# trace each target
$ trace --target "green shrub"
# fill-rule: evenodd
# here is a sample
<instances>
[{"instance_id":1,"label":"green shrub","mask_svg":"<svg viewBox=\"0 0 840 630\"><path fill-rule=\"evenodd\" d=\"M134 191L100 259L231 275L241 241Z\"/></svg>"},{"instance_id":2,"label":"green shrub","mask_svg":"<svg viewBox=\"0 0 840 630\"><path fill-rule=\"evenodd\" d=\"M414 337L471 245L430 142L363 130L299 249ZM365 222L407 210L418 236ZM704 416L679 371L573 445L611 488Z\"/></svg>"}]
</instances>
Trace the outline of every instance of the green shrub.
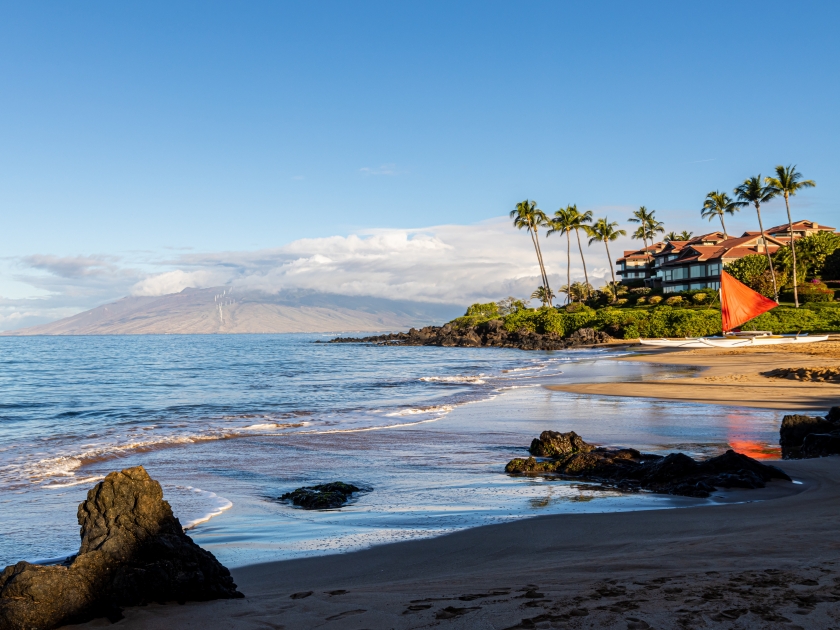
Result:
<instances>
[{"instance_id":1,"label":"green shrub","mask_svg":"<svg viewBox=\"0 0 840 630\"><path fill-rule=\"evenodd\" d=\"M648 302L653 305L659 304L663 299L664 298L660 295L654 295L649 298Z\"/></svg>"},{"instance_id":2,"label":"green shrub","mask_svg":"<svg viewBox=\"0 0 840 630\"><path fill-rule=\"evenodd\" d=\"M800 303L833 302L835 292L822 282L808 282L798 286L798 295ZM792 289L783 291L779 294L782 302L794 302L794 295Z\"/></svg>"},{"instance_id":3,"label":"green shrub","mask_svg":"<svg viewBox=\"0 0 840 630\"><path fill-rule=\"evenodd\" d=\"M743 325L742 329L747 331L768 330L778 333L817 332L840 332L840 307L829 305L815 305L803 308L778 307L757 317Z\"/></svg>"},{"instance_id":4,"label":"green shrub","mask_svg":"<svg viewBox=\"0 0 840 630\"><path fill-rule=\"evenodd\" d=\"M595 327L615 337L623 339L669 337L700 336L720 333L720 311L709 309L680 309L667 306L662 306L652 309L615 309L609 308L598 310Z\"/></svg>"},{"instance_id":5,"label":"green shrub","mask_svg":"<svg viewBox=\"0 0 840 630\"><path fill-rule=\"evenodd\" d=\"M622 306L628 303L629 300L626 298L622 298L615 301L614 305L617 306Z\"/></svg>"},{"instance_id":6,"label":"green shrub","mask_svg":"<svg viewBox=\"0 0 840 630\"><path fill-rule=\"evenodd\" d=\"M670 306L675 306L680 305L684 302L682 296L677 295L667 298L665 301L666 304Z\"/></svg>"},{"instance_id":7,"label":"green shrub","mask_svg":"<svg viewBox=\"0 0 840 630\"><path fill-rule=\"evenodd\" d=\"M524 329L532 332L536 331L536 321L540 311L533 309L524 309L505 316L504 321L504 329L510 332Z\"/></svg>"},{"instance_id":8,"label":"green shrub","mask_svg":"<svg viewBox=\"0 0 840 630\"><path fill-rule=\"evenodd\" d=\"M641 305L646 303L647 302L647 298L643 296L641 296L637 298L636 303L637 305Z\"/></svg>"},{"instance_id":9,"label":"green shrub","mask_svg":"<svg viewBox=\"0 0 840 630\"><path fill-rule=\"evenodd\" d=\"M708 301L709 297L707 293L695 293L692 297L692 301L698 304L702 304Z\"/></svg>"}]
</instances>

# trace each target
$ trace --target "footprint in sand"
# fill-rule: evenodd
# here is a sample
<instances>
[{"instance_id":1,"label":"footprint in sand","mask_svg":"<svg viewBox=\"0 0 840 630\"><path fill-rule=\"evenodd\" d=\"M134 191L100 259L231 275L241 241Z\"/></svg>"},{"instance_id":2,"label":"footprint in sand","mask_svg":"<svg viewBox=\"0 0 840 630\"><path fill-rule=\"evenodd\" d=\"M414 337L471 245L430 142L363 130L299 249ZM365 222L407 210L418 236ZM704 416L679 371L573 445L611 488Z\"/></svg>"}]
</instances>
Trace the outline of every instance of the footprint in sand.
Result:
<instances>
[{"instance_id":1,"label":"footprint in sand","mask_svg":"<svg viewBox=\"0 0 840 630\"><path fill-rule=\"evenodd\" d=\"M365 609L356 609L354 610L346 611L326 618L326 621L331 621L341 619L345 617L360 614L367 612Z\"/></svg>"},{"instance_id":2,"label":"footprint in sand","mask_svg":"<svg viewBox=\"0 0 840 630\"><path fill-rule=\"evenodd\" d=\"M298 592L291 595L290 596L291 599L302 599L310 596L314 593L311 591L307 591L305 592Z\"/></svg>"},{"instance_id":3,"label":"footprint in sand","mask_svg":"<svg viewBox=\"0 0 840 630\"><path fill-rule=\"evenodd\" d=\"M404 615L430 609L433 606L430 604L417 604L408 606L406 610L403 613Z\"/></svg>"},{"instance_id":4,"label":"footprint in sand","mask_svg":"<svg viewBox=\"0 0 840 630\"><path fill-rule=\"evenodd\" d=\"M436 613L436 619L449 619L466 614L475 610L480 610L480 607L472 607L458 608L450 606L441 610Z\"/></svg>"}]
</instances>

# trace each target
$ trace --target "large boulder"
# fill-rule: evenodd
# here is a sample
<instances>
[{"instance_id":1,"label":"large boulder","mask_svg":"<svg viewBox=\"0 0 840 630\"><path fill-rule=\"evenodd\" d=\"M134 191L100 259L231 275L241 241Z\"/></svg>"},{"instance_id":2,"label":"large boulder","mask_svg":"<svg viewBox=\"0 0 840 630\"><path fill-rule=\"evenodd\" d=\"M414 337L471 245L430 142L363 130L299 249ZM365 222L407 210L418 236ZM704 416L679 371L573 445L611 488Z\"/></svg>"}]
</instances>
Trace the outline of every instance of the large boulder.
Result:
<instances>
[{"instance_id":1,"label":"large boulder","mask_svg":"<svg viewBox=\"0 0 840 630\"><path fill-rule=\"evenodd\" d=\"M539 438L535 438L530 445L529 452L533 455L539 457L558 457L568 455L579 452L590 452L594 447L588 444L577 434L573 431L569 432L542 431Z\"/></svg>"},{"instance_id":2,"label":"large boulder","mask_svg":"<svg viewBox=\"0 0 840 630\"><path fill-rule=\"evenodd\" d=\"M111 473L87 493L87 498L78 508L81 539L79 553L61 566L45 566L22 562L7 567L0 575L0 628L12 630L47 629L70 623L78 623L104 615L114 621L120 618L122 607L141 605L152 602L193 601L241 597L228 570L209 552L199 547L186 534L163 496L160 484L152 479L142 466Z\"/></svg>"},{"instance_id":3,"label":"large boulder","mask_svg":"<svg viewBox=\"0 0 840 630\"><path fill-rule=\"evenodd\" d=\"M819 435L840 437L840 407L833 407L825 417L817 417L801 415L788 415L784 416L780 430L780 444L782 448L782 454L784 459L819 457L834 454L840 454L840 449L832 445L840 444L840 440L820 439L809 439L809 437Z\"/></svg>"},{"instance_id":4,"label":"large boulder","mask_svg":"<svg viewBox=\"0 0 840 630\"><path fill-rule=\"evenodd\" d=\"M563 433L546 431L533 441L530 450L533 456L526 459L518 458L509 462L504 470L510 474L539 474L552 473L563 478L598 482L611 487L629 491L647 491L695 497L706 497L718 487L760 488L773 479L791 480L788 476L778 468L766 465L744 455L730 450L722 455L699 462L681 452L664 456L641 453L634 449L597 448L585 442L575 432Z\"/></svg>"}]
</instances>

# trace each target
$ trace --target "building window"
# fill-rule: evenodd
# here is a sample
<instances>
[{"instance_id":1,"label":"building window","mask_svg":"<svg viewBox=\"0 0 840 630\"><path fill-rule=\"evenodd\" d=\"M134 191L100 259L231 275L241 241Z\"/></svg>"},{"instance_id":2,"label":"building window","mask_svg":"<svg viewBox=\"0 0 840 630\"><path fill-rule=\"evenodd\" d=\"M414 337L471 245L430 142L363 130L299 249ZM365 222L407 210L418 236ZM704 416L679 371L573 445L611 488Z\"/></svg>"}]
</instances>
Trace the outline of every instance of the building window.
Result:
<instances>
[{"instance_id":1,"label":"building window","mask_svg":"<svg viewBox=\"0 0 840 630\"><path fill-rule=\"evenodd\" d=\"M705 269L705 265L701 264L695 264L690 267L690 278L697 278L706 276Z\"/></svg>"},{"instance_id":2,"label":"building window","mask_svg":"<svg viewBox=\"0 0 840 630\"><path fill-rule=\"evenodd\" d=\"M714 263L709 263L708 268L708 275L713 276L720 275L721 268L720 267L720 262Z\"/></svg>"}]
</instances>

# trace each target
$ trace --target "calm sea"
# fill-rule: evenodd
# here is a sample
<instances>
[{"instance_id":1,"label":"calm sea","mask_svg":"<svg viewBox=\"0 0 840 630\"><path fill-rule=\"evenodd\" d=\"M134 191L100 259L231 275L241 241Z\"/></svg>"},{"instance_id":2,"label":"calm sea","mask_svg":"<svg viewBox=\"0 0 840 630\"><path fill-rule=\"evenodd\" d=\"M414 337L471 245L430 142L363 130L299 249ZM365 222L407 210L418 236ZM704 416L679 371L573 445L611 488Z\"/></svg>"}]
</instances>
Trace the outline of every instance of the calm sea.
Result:
<instances>
[{"instance_id":1,"label":"calm sea","mask_svg":"<svg viewBox=\"0 0 840 630\"><path fill-rule=\"evenodd\" d=\"M733 445L752 454L775 454L781 412L575 395L546 390L540 385L571 381L644 379L661 376L668 369L644 363L611 361L616 351L525 352L516 350L318 344L324 335L231 335L227 336L0 337L0 567L16 561L60 557L78 549L77 506L92 485L110 471L141 464L163 484L165 495L194 538L230 566L344 550L547 513L636 509L680 505L680 501L649 495L624 496L582 484L511 477L502 472L509 458L525 455L529 442L544 429L574 430L593 443L631 446L661 453L680 450L696 455L713 455ZM296 487L336 480L348 481L367 489L342 510L307 512L276 501L277 496Z\"/></svg>"}]
</instances>

